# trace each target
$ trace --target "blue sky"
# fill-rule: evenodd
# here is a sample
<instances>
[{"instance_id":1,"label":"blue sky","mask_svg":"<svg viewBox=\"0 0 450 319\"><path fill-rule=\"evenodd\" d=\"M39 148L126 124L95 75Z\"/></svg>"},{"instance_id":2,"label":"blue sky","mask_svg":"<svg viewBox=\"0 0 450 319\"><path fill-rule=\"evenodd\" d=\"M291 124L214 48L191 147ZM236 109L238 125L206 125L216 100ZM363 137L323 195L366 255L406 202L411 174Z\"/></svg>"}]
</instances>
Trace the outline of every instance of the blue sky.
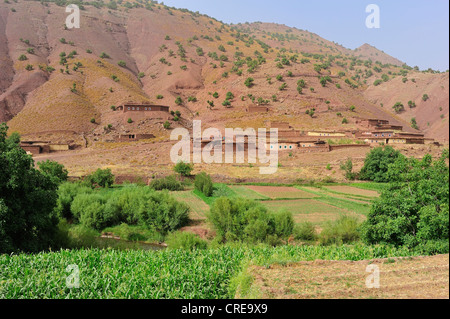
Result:
<instances>
[{"instance_id":1,"label":"blue sky","mask_svg":"<svg viewBox=\"0 0 450 319\"><path fill-rule=\"evenodd\" d=\"M164 4L179 8L184 8L206 14L226 23L241 23L258 21L279 23L316 33L328 40L337 42L350 49L355 49L363 44L368 43L401 60L412 66L418 66L422 69L432 68L436 70L444 71L449 69L449 0L310 0L306 1L300 0L219 0L165 0ZM368 4L377 4L380 8L380 29L368 29L365 25L367 14L365 9Z\"/></svg>"}]
</instances>

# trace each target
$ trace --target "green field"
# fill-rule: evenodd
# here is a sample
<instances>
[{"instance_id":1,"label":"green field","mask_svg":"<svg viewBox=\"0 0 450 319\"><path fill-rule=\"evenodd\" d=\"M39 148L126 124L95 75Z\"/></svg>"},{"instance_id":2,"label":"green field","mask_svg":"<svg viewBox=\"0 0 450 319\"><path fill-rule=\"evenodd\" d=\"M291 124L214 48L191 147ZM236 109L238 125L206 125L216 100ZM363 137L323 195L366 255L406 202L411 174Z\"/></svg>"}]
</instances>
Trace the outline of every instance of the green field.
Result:
<instances>
[{"instance_id":1,"label":"green field","mask_svg":"<svg viewBox=\"0 0 450 319\"><path fill-rule=\"evenodd\" d=\"M198 199L209 206L221 195L228 197L241 197L252 200L259 201L270 210L275 211L286 210L292 213L295 220L297 223L308 221L316 225L321 226L326 222L338 219L341 215L350 215L355 216L360 220L364 220L369 212L372 201L379 196L378 190L382 189L383 184L371 183L366 187L364 183L355 184L337 185L330 185L314 187L310 186L276 186L236 185L214 184L215 190L213 196L208 198L198 191L193 191L191 194L197 197L197 201L193 199L189 192L183 192L178 195L175 191L174 196L190 205L193 211L193 216L199 216ZM202 206L200 216L203 216L208 209L206 206Z\"/></svg>"},{"instance_id":2,"label":"green field","mask_svg":"<svg viewBox=\"0 0 450 319\"><path fill-rule=\"evenodd\" d=\"M214 299L233 298L235 292L229 282L250 264L267 265L275 263L284 263L305 260L358 260L415 255L406 249L398 249L382 246L366 246L362 245L348 246L289 246L248 248L241 246L226 246L216 249L187 251L183 250L146 251L138 250L120 251L111 249L103 250L94 249L88 250L64 250L47 253L11 255L0 255L0 299L32 298L73 299L122 298L169 299ZM65 271L69 265L77 265L79 272L79 288L67 288L66 281L71 272Z\"/></svg>"},{"instance_id":3,"label":"green field","mask_svg":"<svg viewBox=\"0 0 450 319\"><path fill-rule=\"evenodd\" d=\"M206 219L206 214L209 210L210 207L199 197L191 191L183 191L181 192L171 192L171 195L175 197L179 201L186 203L191 209L190 213L190 217L195 220L200 219Z\"/></svg>"}]
</instances>

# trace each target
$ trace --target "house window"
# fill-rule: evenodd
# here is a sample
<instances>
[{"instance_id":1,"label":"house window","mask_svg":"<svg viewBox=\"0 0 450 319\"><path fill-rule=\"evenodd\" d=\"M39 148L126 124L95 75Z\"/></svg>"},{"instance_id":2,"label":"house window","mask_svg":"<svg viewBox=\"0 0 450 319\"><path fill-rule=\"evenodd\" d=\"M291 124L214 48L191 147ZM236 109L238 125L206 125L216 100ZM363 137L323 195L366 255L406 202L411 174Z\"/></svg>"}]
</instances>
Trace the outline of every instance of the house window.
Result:
<instances>
[{"instance_id":1,"label":"house window","mask_svg":"<svg viewBox=\"0 0 450 319\"><path fill-rule=\"evenodd\" d=\"M128 111L129 110L132 108L128 107Z\"/></svg>"},{"instance_id":2,"label":"house window","mask_svg":"<svg viewBox=\"0 0 450 319\"><path fill-rule=\"evenodd\" d=\"M151 107L149 107L148 110L151 111Z\"/></svg>"},{"instance_id":3,"label":"house window","mask_svg":"<svg viewBox=\"0 0 450 319\"><path fill-rule=\"evenodd\" d=\"M279 149L282 149L282 146L280 144Z\"/></svg>"},{"instance_id":4,"label":"house window","mask_svg":"<svg viewBox=\"0 0 450 319\"><path fill-rule=\"evenodd\" d=\"M137 111L141 110L139 109L141 108L137 107Z\"/></svg>"},{"instance_id":5,"label":"house window","mask_svg":"<svg viewBox=\"0 0 450 319\"><path fill-rule=\"evenodd\" d=\"M272 146L271 144L270 149L273 149L273 145Z\"/></svg>"},{"instance_id":6,"label":"house window","mask_svg":"<svg viewBox=\"0 0 450 319\"><path fill-rule=\"evenodd\" d=\"M135 107L132 107L132 110L135 110Z\"/></svg>"},{"instance_id":7,"label":"house window","mask_svg":"<svg viewBox=\"0 0 450 319\"><path fill-rule=\"evenodd\" d=\"M285 144L284 148L287 149L287 146Z\"/></svg>"},{"instance_id":8,"label":"house window","mask_svg":"<svg viewBox=\"0 0 450 319\"><path fill-rule=\"evenodd\" d=\"M289 146L290 149L294 148L291 146L293 145Z\"/></svg>"},{"instance_id":9,"label":"house window","mask_svg":"<svg viewBox=\"0 0 450 319\"><path fill-rule=\"evenodd\" d=\"M147 110L147 107L145 107L145 110Z\"/></svg>"}]
</instances>

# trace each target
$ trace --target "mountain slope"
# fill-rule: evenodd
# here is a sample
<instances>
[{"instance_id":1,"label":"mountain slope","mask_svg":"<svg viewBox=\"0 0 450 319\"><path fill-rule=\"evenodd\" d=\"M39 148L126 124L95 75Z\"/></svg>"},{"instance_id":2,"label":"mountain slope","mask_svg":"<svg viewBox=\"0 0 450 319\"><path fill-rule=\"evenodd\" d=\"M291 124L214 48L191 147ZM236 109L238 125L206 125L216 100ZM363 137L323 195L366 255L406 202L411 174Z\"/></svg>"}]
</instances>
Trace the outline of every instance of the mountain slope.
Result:
<instances>
[{"instance_id":1,"label":"mountain slope","mask_svg":"<svg viewBox=\"0 0 450 319\"><path fill-rule=\"evenodd\" d=\"M182 122L171 121L173 126L186 125L194 118L202 120L205 126L224 127L264 127L265 120L286 120L299 129L334 129L355 127L353 117L378 117L409 127L410 117L415 116L421 128L434 137L449 137L442 132L448 129L448 84L448 74L432 74L399 67L403 63L366 44L354 52L308 31L267 23L226 25L209 17L185 10L178 10L149 2L132 2L136 8L126 8L124 3L115 9L85 5L81 13L81 29L64 29L65 9L52 3L19 0L12 4L0 3L0 68L0 121L8 120L11 130L26 134L36 134L40 132L70 130L107 138L109 134L133 131L152 132L165 136L160 120L129 123L110 107L127 101L148 102L168 105L174 111L181 111ZM447 119L430 115L418 99L427 92L431 97L430 101L440 104ZM390 105L405 98L417 100L417 108L399 115L391 112ZM401 80L403 72L408 72L407 78L417 78L413 92L402 96L397 88L412 87L410 81L402 87L396 83ZM271 112L263 114L248 114L245 109L251 105L267 105ZM375 86L374 81L381 78L383 74L389 78L388 82ZM300 95L297 89L298 80L303 80L305 84ZM228 91L232 93L229 106L224 105ZM253 85L246 87L245 80L250 77L254 79ZM316 113L312 118L305 113L313 107ZM31 21L30 28L23 28L23 21ZM103 128L110 124L114 133L109 133ZM350 124L342 124L342 117L348 118ZM174 102L180 96L183 102L179 105ZM18 61L22 54L28 58L24 61ZM352 104L356 107L355 112L348 110ZM34 70L26 70L27 65L32 65Z\"/></svg>"}]
</instances>

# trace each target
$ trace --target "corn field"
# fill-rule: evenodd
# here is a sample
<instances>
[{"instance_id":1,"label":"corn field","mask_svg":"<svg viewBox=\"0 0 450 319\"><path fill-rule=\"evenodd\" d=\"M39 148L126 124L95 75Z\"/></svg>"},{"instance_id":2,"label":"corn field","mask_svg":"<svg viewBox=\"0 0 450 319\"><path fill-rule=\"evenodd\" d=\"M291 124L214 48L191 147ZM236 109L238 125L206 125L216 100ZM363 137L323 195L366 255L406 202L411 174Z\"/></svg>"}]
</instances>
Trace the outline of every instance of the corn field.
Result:
<instances>
[{"instance_id":1,"label":"corn field","mask_svg":"<svg viewBox=\"0 0 450 319\"><path fill-rule=\"evenodd\" d=\"M249 248L227 246L215 249L187 251L179 250L153 251L123 251L108 249L65 250L35 254L0 255L0 298L9 298L94 299L118 298L135 299L214 299L231 298L235 295L228 287L231 278L242 270L243 265L250 261L255 264L266 265L276 262L293 262L303 260L358 260L412 255L408 250L381 246L358 246L286 246L274 248L264 247ZM69 264L78 266L79 287L68 288L67 279L71 273L66 271Z\"/></svg>"}]
</instances>

